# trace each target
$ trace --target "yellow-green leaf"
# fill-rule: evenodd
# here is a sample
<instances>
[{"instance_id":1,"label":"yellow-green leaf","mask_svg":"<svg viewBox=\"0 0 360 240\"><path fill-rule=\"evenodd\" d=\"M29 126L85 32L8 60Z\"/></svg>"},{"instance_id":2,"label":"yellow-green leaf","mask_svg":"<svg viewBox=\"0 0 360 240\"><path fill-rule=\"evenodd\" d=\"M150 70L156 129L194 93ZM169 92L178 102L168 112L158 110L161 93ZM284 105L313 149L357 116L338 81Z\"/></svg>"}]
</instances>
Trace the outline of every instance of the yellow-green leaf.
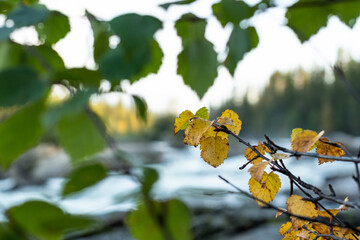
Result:
<instances>
[{"instance_id":1,"label":"yellow-green leaf","mask_svg":"<svg viewBox=\"0 0 360 240\"><path fill-rule=\"evenodd\" d=\"M202 118L206 120L210 119L209 118L209 116L208 109L205 107L203 107L198 110L197 111L195 114L196 117Z\"/></svg>"},{"instance_id":2,"label":"yellow-green leaf","mask_svg":"<svg viewBox=\"0 0 360 240\"><path fill-rule=\"evenodd\" d=\"M175 119L174 130L174 135L176 135L178 131L186 128L189 123L190 119L191 119L195 116L194 115L191 111L187 110L185 110L180 114L178 118Z\"/></svg>"}]
</instances>

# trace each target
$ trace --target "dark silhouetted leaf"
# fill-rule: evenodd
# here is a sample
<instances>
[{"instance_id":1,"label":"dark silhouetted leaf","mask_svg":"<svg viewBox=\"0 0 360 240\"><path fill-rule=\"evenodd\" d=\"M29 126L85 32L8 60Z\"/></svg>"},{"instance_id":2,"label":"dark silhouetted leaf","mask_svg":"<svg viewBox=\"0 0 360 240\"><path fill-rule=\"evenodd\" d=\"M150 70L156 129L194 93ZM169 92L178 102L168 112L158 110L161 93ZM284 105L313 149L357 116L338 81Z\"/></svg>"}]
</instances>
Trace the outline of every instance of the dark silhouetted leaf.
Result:
<instances>
[{"instance_id":1,"label":"dark silhouetted leaf","mask_svg":"<svg viewBox=\"0 0 360 240\"><path fill-rule=\"evenodd\" d=\"M68 80L70 85L77 87L81 86L80 85L88 87L99 87L102 79L102 77L98 70L91 70L84 68L73 68L71 69L67 69L56 74L55 78L60 81L61 80Z\"/></svg>"},{"instance_id":2,"label":"dark silhouetted leaf","mask_svg":"<svg viewBox=\"0 0 360 240\"><path fill-rule=\"evenodd\" d=\"M99 20L89 12L86 12L86 15L90 22L92 28L94 40L93 49L94 53L94 60L98 63L100 58L105 52L109 50L109 38L111 34L110 33L110 28L108 23Z\"/></svg>"},{"instance_id":3,"label":"dark silhouetted leaf","mask_svg":"<svg viewBox=\"0 0 360 240\"><path fill-rule=\"evenodd\" d=\"M163 4L159 5L161 7L165 9L166 10L170 7L174 5L186 5L194 2L197 0L179 0L181 1L176 1Z\"/></svg>"},{"instance_id":4,"label":"dark silhouetted leaf","mask_svg":"<svg viewBox=\"0 0 360 240\"><path fill-rule=\"evenodd\" d=\"M30 68L26 67L16 67L18 68L13 68L0 72L0 106L10 106L26 104L26 103L38 100L44 96L48 89L48 85L39 77L35 71Z\"/></svg>"},{"instance_id":5,"label":"dark silhouetted leaf","mask_svg":"<svg viewBox=\"0 0 360 240\"><path fill-rule=\"evenodd\" d=\"M98 130L86 112L81 111L68 115L64 115L61 119L58 124L57 129L59 136L60 143L69 154L74 161L78 160L83 158L94 154L104 149L106 145L104 138Z\"/></svg>"},{"instance_id":6,"label":"dark silhouetted leaf","mask_svg":"<svg viewBox=\"0 0 360 240\"><path fill-rule=\"evenodd\" d=\"M204 38L206 24L206 20L198 18L192 14L183 15L176 23L175 27L179 36L181 37L182 41L183 49L178 58L178 66L177 73L183 77L185 84L191 87L197 94L201 99L211 85L212 86L217 75L217 66L218 68L217 54L214 49L212 44Z\"/></svg>"},{"instance_id":7,"label":"dark silhouetted leaf","mask_svg":"<svg viewBox=\"0 0 360 240\"><path fill-rule=\"evenodd\" d=\"M37 25L36 29L39 35L39 38L44 41L49 45L53 44L57 42L61 39L65 37L70 30L70 25L69 20L67 16L57 11L51 11L49 17L44 21L43 25Z\"/></svg>"},{"instance_id":8,"label":"dark silhouetted leaf","mask_svg":"<svg viewBox=\"0 0 360 240\"><path fill-rule=\"evenodd\" d=\"M14 21L14 26L15 28L19 28L25 26L30 26L46 20L49 16L49 12L45 6L41 5L25 6L27 5L20 5L19 7L14 9L13 11L9 13L8 18Z\"/></svg>"},{"instance_id":9,"label":"dark silhouetted leaf","mask_svg":"<svg viewBox=\"0 0 360 240\"><path fill-rule=\"evenodd\" d=\"M119 80L128 79L132 83L140 78L145 76L150 73L156 73L160 67L163 54L158 44L154 39L149 42L145 42L141 45L134 51L121 45L120 45L115 49L113 49L107 52L100 61L100 69L104 76L113 82L117 84Z\"/></svg>"},{"instance_id":10,"label":"dark silhouetted leaf","mask_svg":"<svg viewBox=\"0 0 360 240\"><path fill-rule=\"evenodd\" d=\"M256 9L257 8L253 8L248 5L244 1L228 0L223 0L218 3L214 4L212 7L214 15L215 15L222 25L223 27L228 23L230 22L234 24L234 25L238 25L242 20L252 17Z\"/></svg>"},{"instance_id":11,"label":"dark silhouetted leaf","mask_svg":"<svg viewBox=\"0 0 360 240\"><path fill-rule=\"evenodd\" d=\"M153 184L158 180L159 176L158 172L154 169L150 168L144 168L143 171L143 178L142 189L145 194L148 194L152 188Z\"/></svg>"},{"instance_id":12,"label":"dark silhouetted leaf","mask_svg":"<svg viewBox=\"0 0 360 240\"><path fill-rule=\"evenodd\" d=\"M45 107L43 102L39 102L21 109L12 116L0 124L0 161L3 168L7 168L14 160L27 150L36 145L36 144L43 132L43 128L41 124L41 115L43 112Z\"/></svg>"},{"instance_id":13,"label":"dark silhouetted leaf","mask_svg":"<svg viewBox=\"0 0 360 240\"><path fill-rule=\"evenodd\" d=\"M28 201L21 205L10 208L7 212L7 214L10 218L10 222L15 223L17 227L19 227L32 235L37 237L37 239L56 240L61 240L65 233L72 231L86 228L91 226L95 221L85 217L76 216L65 213L58 207L46 202L40 201Z\"/></svg>"},{"instance_id":14,"label":"dark silhouetted leaf","mask_svg":"<svg viewBox=\"0 0 360 240\"><path fill-rule=\"evenodd\" d=\"M147 105L144 99L136 95L132 95L133 98L136 106L137 114L140 118L141 119L145 122L147 121Z\"/></svg>"},{"instance_id":15,"label":"dark silhouetted leaf","mask_svg":"<svg viewBox=\"0 0 360 240\"><path fill-rule=\"evenodd\" d=\"M183 50L178 57L178 66L177 73L181 75L184 79L184 83L192 88L197 94L201 99L207 91L209 87L213 85L214 81L217 76L217 69L218 65L216 52L215 52L211 43L204 39L205 40L195 41L185 46Z\"/></svg>"},{"instance_id":16,"label":"dark silhouetted leaf","mask_svg":"<svg viewBox=\"0 0 360 240\"><path fill-rule=\"evenodd\" d=\"M70 115L75 114L78 112L82 112L88 105L89 99L94 92L95 91L88 90L86 91L77 91L71 98L64 102L50 109L43 115L42 120L43 124L48 128L50 128L57 124L59 120L65 116L72 116Z\"/></svg>"},{"instance_id":17,"label":"dark silhouetted leaf","mask_svg":"<svg viewBox=\"0 0 360 240\"><path fill-rule=\"evenodd\" d=\"M119 36L121 40L121 44L124 44L126 48L130 48L134 50L138 47L144 44L144 42L148 42L152 39L155 32L162 28L162 22L156 18L149 16L143 16L136 14L130 13L132 14L127 14L119 16L115 18L110 21L110 25L115 34Z\"/></svg>"},{"instance_id":18,"label":"dark silhouetted leaf","mask_svg":"<svg viewBox=\"0 0 360 240\"><path fill-rule=\"evenodd\" d=\"M228 55L224 63L227 68L233 76L238 62L243 59L244 55L251 50L256 47L259 41L255 28L251 27L246 29L242 29L238 26L234 26L234 27L227 44L228 48Z\"/></svg>"},{"instance_id":19,"label":"dark silhouetted leaf","mask_svg":"<svg viewBox=\"0 0 360 240\"><path fill-rule=\"evenodd\" d=\"M87 165L83 166L74 170L65 184L64 189L63 187L62 195L65 196L71 194L76 193L86 188L94 185L105 178L106 176L106 170L102 164L98 163L93 163L95 164Z\"/></svg>"}]
</instances>

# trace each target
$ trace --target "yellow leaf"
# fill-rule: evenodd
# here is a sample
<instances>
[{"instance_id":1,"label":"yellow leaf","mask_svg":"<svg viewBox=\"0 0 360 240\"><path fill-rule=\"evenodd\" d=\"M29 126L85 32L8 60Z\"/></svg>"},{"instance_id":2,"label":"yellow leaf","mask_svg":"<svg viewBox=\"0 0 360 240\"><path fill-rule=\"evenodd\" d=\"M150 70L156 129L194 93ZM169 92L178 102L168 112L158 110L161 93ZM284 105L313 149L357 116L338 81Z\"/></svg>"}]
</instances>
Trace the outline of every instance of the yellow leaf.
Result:
<instances>
[{"instance_id":1,"label":"yellow leaf","mask_svg":"<svg viewBox=\"0 0 360 240\"><path fill-rule=\"evenodd\" d=\"M292 223L290 222L286 222L288 223L283 224L280 229L279 231L281 235L284 235L287 231L288 233L288 230L292 227Z\"/></svg>"},{"instance_id":2,"label":"yellow leaf","mask_svg":"<svg viewBox=\"0 0 360 240\"><path fill-rule=\"evenodd\" d=\"M194 115L191 111L187 110L185 110L180 114L178 118L175 119L174 130L174 135L176 135L179 130L184 129L188 124L190 120L191 119L195 116Z\"/></svg>"},{"instance_id":3,"label":"yellow leaf","mask_svg":"<svg viewBox=\"0 0 360 240\"><path fill-rule=\"evenodd\" d=\"M220 117L218 118L217 118L216 122L220 125L227 125L236 126L233 121L233 120L227 117Z\"/></svg>"},{"instance_id":4,"label":"yellow leaf","mask_svg":"<svg viewBox=\"0 0 360 240\"><path fill-rule=\"evenodd\" d=\"M256 181L261 182L262 177L265 169L268 164L268 162L257 162L248 170L250 173L250 174Z\"/></svg>"},{"instance_id":5,"label":"yellow leaf","mask_svg":"<svg viewBox=\"0 0 360 240\"><path fill-rule=\"evenodd\" d=\"M263 158L259 157L253 160L257 155L249 146L245 151L245 156L248 161L254 160L252 162L250 163L254 164L263 160ZM264 155L267 148L264 144L259 143L259 145L257 146L253 146L254 148L258 150L260 154Z\"/></svg>"},{"instance_id":6,"label":"yellow leaf","mask_svg":"<svg viewBox=\"0 0 360 240\"><path fill-rule=\"evenodd\" d=\"M320 212L319 210L319 216L329 218L331 220L332 220L332 216L327 212L325 210L321 210ZM328 209L328 210L332 215L336 216L340 210L341 209Z\"/></svg>"},{"instance_id":7,"label":"yellow leaf","mask_svg":"<svg viewBox=\"0 0 360 240\"><path fill-rule=\"evenodd\" d=\"M312 223L311 226L311 228L315 230L315 232L322 234L330 234L330 231L329 226L326 225L321 223Z\"/></svg>"},{"instance_id":8,"label":"yellow leaf","mask_svg":"<svg viewBox=\"0 0 360 240\"><path fill-rule=\"evenodd\" d=\"M298 231L294 231L296 232L286 233L283 239L281 240L300 240L300 239L297 235Z\"/></svg>"},{"instance_id":9,"label":"yellow leaf","mask_svg":"<svg viewBox=\"0 0 360 240\"><path fill-rule=\"evenodd\" d=\"M249 189L253 196L266 202L267 203L271 202L275 197L276 194L279 190L281 186L281 182L279 176L273 172L269 174L268 175L265 171L261 180L261 183L257 181L252 177L250 179L248 185L249 183ZM261 206L265 206L265 204L259 201L256 202Z\"/></svg>"},{"instance_id":10,"label":"yellow leaf","mask_svg":"<svg viewBox=\"0 0 360 240\"><path fill-rule=\"evenodd\" d=\"M319 212L318 208L316 206L313 202L305 201L304 201L302 197L298 195L292 195L286 200L287 205L287 209L289 213L301 216L310 218L314 218L318 216ZM292 221L294 228L298 229L302 227L304 225L308 223L308 221L298 219L298 218L294 217L290 217Z\"/></svg>"},{"instance_id":11,"label":"yellow leaf","mask_svg":"<svg viewBox=\"0 0 360 240\"><path fill-rule=\"evenodd\" d=\"M329 139L325 138L321 138L317 147L316 150L317 153L322 155L335 156L345 156L346 154L344 150L338 147L328 144L326 143L330 143ZM332 162L335 160L329 159L319 158L319 165L326 162ZM339 142L335 142L338 144L344 147L345 146L341 143Z\"/></svg>"},{"instance_id":12,"label":"yellow leaf","mask_svg":"<svg viewBox=\"0 0 360 240\"><path fill-rule=\"evenodd\" d=\"M223 117L227 117L227 118L231 119L234 125L226 125L226 126L230 131L236 135L238 135L240 131L242 126L242 122L239 118L238 114L231 110L228 109L224 111L221 116L223 119Z\"/></svg>"},{"instance_id":13,"label":"yellow leaf","mask_svg":"<svg viewBox=\"0 0 360 240\"><path fill-rule=\"evenodd\" d=\"M205 120L201 118L196 118L198 119L193 119L190 124L189 124L185 130L184 137L184 144L191 145L196 147L199 143L202 136L210 127L212 123L211 121Z\"/></svg>"},{"instance_id":14,"label":"yellow leaf","mask_svg":"<svg viewBox=\"0 0 360 240\"><path fill-rule=\"evenodd\" d=\"M324 131L321 131L318 135L315 131L309 130L303 130L295 135L291 142L292 143L291 148L291 150L298 152L306 152L310 150L316 146L313 145L317 144L317 142L324 133Z\"/></svg>"},{"instance_id":15,"label":"yellow leaf","mask_svg":"<svg viewBox=\"0 0 360 240\"><path fill-rule=\"evenodd\" d=\"M229 148L228 140L222 138L218 136L214 137L202 137L200 140L201 158L202 156L203 160L215 168L222 164L227 157L227 155Z\"/></svg>"}]
</instances>

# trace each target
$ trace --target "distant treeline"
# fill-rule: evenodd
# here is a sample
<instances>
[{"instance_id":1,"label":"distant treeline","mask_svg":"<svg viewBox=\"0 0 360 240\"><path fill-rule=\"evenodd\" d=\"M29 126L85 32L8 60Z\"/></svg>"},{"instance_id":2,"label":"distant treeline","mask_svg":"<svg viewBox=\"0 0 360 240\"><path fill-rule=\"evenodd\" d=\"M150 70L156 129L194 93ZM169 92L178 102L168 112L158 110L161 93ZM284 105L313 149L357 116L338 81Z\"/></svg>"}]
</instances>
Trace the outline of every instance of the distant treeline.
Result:
<instances>
[{"instance_id":1,"label":"distant treeline","mask_svg":"<svg viewBox=\"0 0 360 240\"><path fill-rule=\"evenodd\" d=\"M343 82L339 79L334 80L327 77L324 71L316 71L309 73L299 70L291 73L278 73L273 74L267 86L260 96L257 104L250 104L246 95L241 103L235 103L235 101L230 101L220 108L212 111L215 115L227 108L235 110L239 115L243 122L243 134L255 135L270 134L274 136L288 136L292 129L298 127L319 131L324 129L327 133L334 131L340 131L356 135L360 135L360 105L349 93L344 86ZM343 66L346 78L351 82L354 88L360 95L360 63L352 61Z\"/></svg>"}]
</instances>

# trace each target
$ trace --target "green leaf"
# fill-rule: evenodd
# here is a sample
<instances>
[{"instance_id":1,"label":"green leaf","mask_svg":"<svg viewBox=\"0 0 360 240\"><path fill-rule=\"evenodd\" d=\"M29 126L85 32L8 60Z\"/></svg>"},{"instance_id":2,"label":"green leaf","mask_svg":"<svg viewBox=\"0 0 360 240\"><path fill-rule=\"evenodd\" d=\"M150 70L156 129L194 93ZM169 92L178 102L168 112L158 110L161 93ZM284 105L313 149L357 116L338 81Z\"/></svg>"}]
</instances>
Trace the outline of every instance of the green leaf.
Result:
<instances>
[{"instance_id":1,"label":"green leaf","mask_svg":"<svg viewBox=\"0 0 360 240\"><path fill-rule=\"evenodd\" d=\"M20 45L10 41L3 41L1 42L0 43L0 70L1 70L12 67L16 67L20 64L21 58L21 56L25 54L23 47ZM0 30L0 36L1 34L1 30Z\"/></svg>"},{"instance_id":2,"label":"green leaf","mask_svg":"<svg viewBox=\"0 0 360 240\"><path fill-rule=\"evenodd\" d=\"M31 49L35 49L29 51L34 51L34 53L27 53L31 56L30 57L28 61L30 65L32 62L35 66L35 61L37 64L37 68L41 71L53 71L51 70L60 71L66 68L62 58L60 56L51 46L45 45L41 45L36 47L34 46L28 48ZM43 63L40 62L38 58L36 58L31 54L40 54L41 58L49 64L48 66L44 66ZM51 69L49 67L50 65Z\"/></svg>"},{"instance_id":3,"label":"green leaf","mask_svg":"<svg viewBox=\"0 0 360 240\"><path fill-rule=\"evenodd\" d=\"M126 222L134 238L141 240L164 240L169 238L169 236L164 236L164 229L166 229L166 234L169 234L171 239L178 240L188 240L192 239L190 228L191 228L191 216L189 211L185 204L176 199L174 199L164 202L151 202L152 209L148 209L146 204L139 205L137 210L134 211L129 214ZM159 221L163 221L165 226L160 226Z\"/></svg>"},{"instance_id":4,"label":"green leaf","mask_svg":"<svg viewBox=\"0 0 360 240\"><path fill-rule=\"evenodd\" d=\"M181 1L176 1L163 4L159 5L161 7L166 10L170 7L174 5L187 5L196 1L197 0L179 0Z\"/></svg>"},{"instance_id":5,"label":"green leaf","mask_svg":"<svg viewBox=\"0 0 360 240\"><path fill-rule=\"evenodd\" d=\"M321 28L326 26L328 19L328 15L330 14L330 10L327 5L325 1L319 1L324 3L322 4L312 4L307 0L301 0L288 8L286 15L288 21L287 25L296 33L301 42L307 41L310 37L318 32Z\"/></svg>"},{"instance_id":6,"label":"green leaf","mask_svg":"<svg viewBox=\"0 0 360 240\"><path fill-rule=\"evenodd\" d=\"M111 34L110 33L110 28L109 23L98 20L95 16L90 13L86 11L86 15L90 22L92 28L94 40L93 48L94 60L99 64L99 60L104 53L109 50L109 38Z\"/></svg>"},{"instance_id":7,"label":"green leaf","mask_svg":"<svg viewBox=\"0 0 360 240\"><path fill-rule=\"evenodd\" d=\"M359 8L360 10L360 2L358 1L333 1L331 5L332 14L338 16L340 20L344 22L347 25L351 27L356 23L356 19L359 17L360 13Z\"/></svg>"},{"instance_id":8,"label":"green leaf","mask_svg":"<svg viewBox=\"0 0 360 240\"><path fill-rule=\"evenodd\" d=\"M43 113L42 122L46 128L50 128L56 125L57 125L58 121L65 116L70 116L79 112L82 112L87 106L90 98L94 91L90 90L86 90L88 91L77 91L71 98L64 102L50 109L44 114Z\"/></svg>"},{"instance_id":9,"label":"green leaf","mask_svg":"<svg viewBox=\"0 0 360 240\"><path fill-rule=\"evenodd\" d=\"M223 0L218 3L214 4L212 7L214 15L215 15L222 25L223 27L228 23L230 22L234 24L234 25L238 25L242 20L252 17L256 9L256 8L251 7L244 2L245 1L227 0Z\"/></svg>"},{"instance_id":10,"label":"green leaf","mask_svg":"<svg viewBox=\"0 0 360 240\"><path fill-rule=\"evenodd\" d=\"M39 35L39 39L45 42L50 45L51 45L57 42L61 39L65 37L70 30L70 25L69 20L67 16L57 11L51 11L49 17L44 21L43 25L37 25L36 29Z\"/></svg>"},{"instance_id":11,"label":"green leaf","mask_svg":"<svg viewBox=\"0 0 360 240\"><path fill-rule=\"evenodd\" d=\"M33 102L38 100L44 96L48 89L48 85L37 75L37 73L30 68L26 67L18 67L5 70L0 73L0 106L9 106L20 105L25 104L29 102Z\"/></svg>"},{"instance_id":12,"label":"green leaf","mask_svg":"<svg viewBox=\"0 0 360 240\"><path fill-rule=\"evenodd\" d=\"M133 13L122 15L111 20L110 23L111 28L115 34L119 36L121 40L121 44L125 45L126 48L130 48L135 51L139 47L145 43L151 41L156 31L162 28L162 22L158 19L154 17L150 16L143 16Z\"/></svg>"},{"instance_id":13,"label":"green leaf","mask_svg":"<svg viewBox=\"0 0 360 240\"><path fill-rule=\"evenodd\" d=\"M0 0L0 13L2 14L6 13L13 8L13 4L9 3L9 1L7 0Z\"/></svg>"},{"instance_id":14,"label":"green leaf","mask_svg":"<svg viewBox=\"0 0 360 240\"><path fill-rule=\"evenodd\" d=\"M89 218L71 215L65 213L58 207L43 201L28 201L21 205L10 208L7 212L10 222L14 224L25 232L27 232L39 239L54 240L58 240L63 239L64 234L72 231L90 227L95 222Z\"/></svg>"},{"instance_id":15,"label":"green leaf","mask_svg":"<svg viewBox=\"0 0 360 240\"><path fill-rule=\"evenodd\" d=\"M70 194L76 193L86 188L94 185L102 180L106 177L106 170L102 164L98 163L94 163L92 164L83 166L74 170L71 174L64 187L62 192L62 196L66 196Z\"/></svg>"},{"instance_id":16,"label":"green leaf","mask_svg":"<svg viewBox=\"0 0 360 240\"><path fill-rule=\"evenodd\" d=\"M1 223L0 224L0 239L9 240L23 240L23 237L17 233L16 232L9 223L3 222Z\"/></svg>"},{"instance_id":17,"label":"green leaf","mask_svg":"<svg viewBox=\"0 0 360 240\"><path fill-rule=\"evenodd\" d=\"M204 34L205 36L206 21L192 14L184 14L180 19L176 21L175 27L178 35L181 37L182 41L182 45L184 46L188 45L188 44L198 40L203 40L205 39Z\"/></svg>"},{"instance_id":18,"label":"green leaf","mask_svg":"<svg viewBox=\"0 0 360 240\"><path fill-rule=\"evenodd\" d=\"M199 18L192 14L185 14L176 22L175 27L179 36L181 37L182 41L183 49L178 58L178 66L177 73L183 77L185 84L191 87L197 94L201 99L211 85L212 86L217 75L217 66L218 68L217 54L214 49L212 44L204 38L206 24L205 20Z\"/></svg>"},{"instance_id":19,"label":"green leaf","mask_svg":"<svg viewBox=\"0 0 360 240\"><path fill-rule=\"evenodd\" d=\"M234 27L227 44L228 48L228 55L224 63L227 68L233 76L238 62L243 59L244 55L250 51L258 45L259 40L255 28L249 27L246 29L242 29L238 26L234 26Z\"/></svg>"},{"instance_id":20,"label":"green leaf","mask_svg":"<svg viewBox=\"0 0 360 240\"><path fill-rule=\"evenodd\" d=\"M114 49L112 49L105 53L99 61L100 70L106 78L116 84L123 79L128 79L132 83L146 76L150 73L156 73L160 67L163 55L160 47L153 37L156 31L162 27L162 22L153 17L147 16L142 16L135 14L127 14L115 18L110 21L111 28L115 34L119 36L121 40L119 45Z\"/></svg>"},{"instance_id":21,"label":"green leaf","mask_svg":"<svg viewBox=\"0 0 360 240\"><path fill-rule=\"evenodd\" d=\"M8 28L9 27L1 27L0 30L0 41L3 41L8 39L10 35L16 28L12 27Z\"/></svg>"},{"instance_id":22,"label":"green leaf","mask_svg":"<svg viewBox=\"0 0 360 240\"><path fill-rule=\"evenodd\" d=\"M110 80L114 83L118 83L118 81L124 79L128 79L132 83L139 79L139 78L144 77L150 73L156 73L160 67L163 54L158 44L154 39L149 42L144 41L142 45L139 45L135 52L131 49L127 48L123 45L119 45L116 49L113 49L107 52L101 59L99 64L100 70L103 73L104 77Z\"/></svg>"},{"instance_id":23,"label":"green leaf","mask_svg":"<svg viewBox=\"0 0 360 240\"><path fill-rule=\"evenodd\" d=\"M3 168L8 168L11 163L18 157L27 150L34 146L35 146L43 132L43 128L41 124L41 115L43 112L45 107L43 101L27 106L21 109L12 116L0 124L0 162Z\"/></svg>"},{"instance_id":24,"label":"green leaf","mask_svg":"<svg viewBox=\"0 0 360 240\"><path fill-rule=\"evenodd\" d=\"M12 11L9 13L8 18L9 19L14 21L14 27L17 28L34 25L47 19L49 15L49 12L45 6L41 5L25 6L27 5L20 5L20 6L16 8Z\"/></svg>"},{"instance_id":25,"label":"green leaf","mask_svg":"<svg viewBox=\"0 0 360 240\"><path fill-rule=\"evenodd\" d=\"M145 122L147 121L147 105L144 99L136 95L132 95L133 98L136 106L137 116Z\"/></svg>"},{"instance_id":26,"label":"green leaf","mask_svg":"<svg viewBox=\"0 0 360 240\"><path fill-rule=\"evenodd\" d=\"M185 84L191 87L197 94L201 99L209 88L213 85L214 81L217 76L217 69L218 65L216 52L215 52L211 43L204 39L204 40L195 41L185 46L183 50L178 57L178 66L177 73L183 77Z\"/></svg>"},{"instance_id":27,"label":"green leaf","mask_svg":"<svg viewBox=\"0 0 360 240\"><path fill-rule=\"evenodd\" d=\"M203 108L198 109L196 113L195 114L196 117L202 118L208 120L209 118L209 113L207 108L205 107L201 107Z\"/></svg>"},{"instance_id":28,"label":"green leaf","mask_svg":"<svg viewBox=\"0 0 360 240\"><path fill-rule=\"evenodd\" d=\"M94 87L98 88L102 79L102 77L99 71L97 70L91 70L84 68L74 68L70 69L67 69L63 71L59 72L56 73L55 78L55 79L59 81L64 80L68 80L70 85L78 88L81 85L87 87Z\"/></svg>"},{"instance_id":29,"label":"green leaf","mask_svg":"<svg viewBox=\"0 0 360 240\"><path fill-rule=\"evenodd\" d=\"M150 168L144 168L143 171L142 188L143 192L147 195L150 191L151 190L154 183L158 180L159 176L158 172L154 169Z\"/></svg>"},{"instance_id":30,"label":"green leaf","mask_svg":"<svg viewBox=\"0 0 360 240\"><path fill-rule=\"evenodd\" d=\"M84 111L79 112L75 112L69 115L64 115L60 120L57 127L57 131L59 135L59 139L61 144L64 148L69 154L74 161L90 156L104 149L106 145L104 138L94 124L87 113Z\"/></svg>"}]
</instances>

